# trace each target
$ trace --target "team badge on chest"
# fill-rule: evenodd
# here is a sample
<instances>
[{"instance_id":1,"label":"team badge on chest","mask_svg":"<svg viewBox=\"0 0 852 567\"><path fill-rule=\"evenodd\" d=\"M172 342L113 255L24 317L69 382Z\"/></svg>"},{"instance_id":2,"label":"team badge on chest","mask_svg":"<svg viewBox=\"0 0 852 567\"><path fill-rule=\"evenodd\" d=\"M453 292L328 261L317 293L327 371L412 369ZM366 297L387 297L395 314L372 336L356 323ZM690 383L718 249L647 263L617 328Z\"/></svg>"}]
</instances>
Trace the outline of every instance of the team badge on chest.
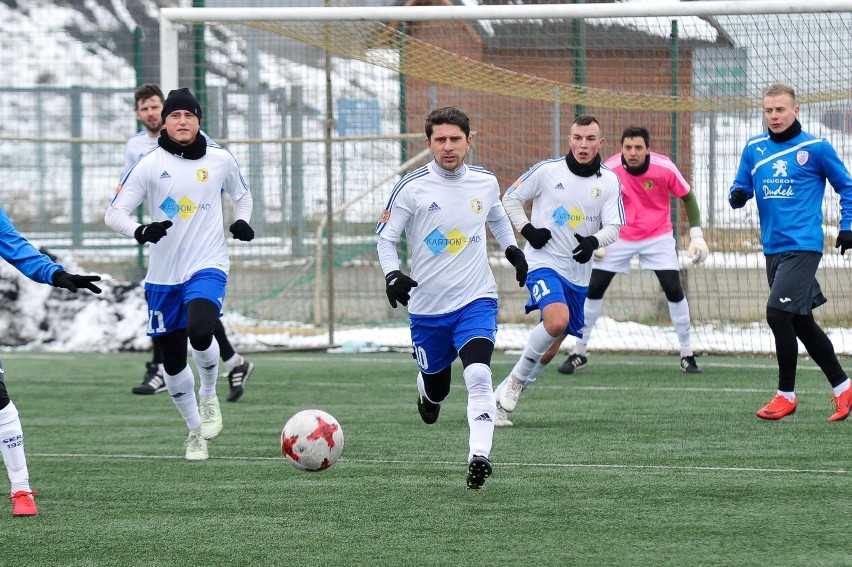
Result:
<instances>
[{"instance_id":1,"label":"team badge on chest","mask_svg":"<svg viewBox=\"0 0 852 567\"><path fill-rule=\"evenodd\" d=\"M205 182L209 180L209 171L207 168L203 168L196 171L197 180L201 182Z\"/></svg>"},{"instance_id":2,"label":"team badge on chest","mask_svg":"<svg viewBox=\"0 0 852 567\"><path fill-rule=\"evenodd\" d=\"M796 155L796 159L797 163L801 166L803 166L808 162L809 158L809 152L807 151L798 151Z\"/></svg>"},{"instance_id":3,"label":"team badge on chest","mask_svg":"<svg viewBox=\"0 0 852 567\"><path fill-rule=\"evenodd\" d=\"M479 214L483 212L484 208L483 198L474 198L470 200L471 209L474 213Z\"/></svg>"}]
</instances>

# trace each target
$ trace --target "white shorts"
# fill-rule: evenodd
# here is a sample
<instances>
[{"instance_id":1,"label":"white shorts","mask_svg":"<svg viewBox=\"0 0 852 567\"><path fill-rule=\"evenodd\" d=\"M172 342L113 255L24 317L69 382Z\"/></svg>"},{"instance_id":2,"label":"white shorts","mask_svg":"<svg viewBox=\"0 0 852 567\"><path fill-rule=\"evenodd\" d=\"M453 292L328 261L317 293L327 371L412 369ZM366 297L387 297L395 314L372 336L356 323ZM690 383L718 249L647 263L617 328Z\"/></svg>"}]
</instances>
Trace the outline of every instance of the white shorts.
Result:
<instances>
[{"instance_id":1,"label":"white shorts","mask_svg":"<svg viewBox=\"0 0 852 567\"><path fill-rule=\"evenodd\" d=\"M629 273L631 268L631 259L638 254L640 270L679 270L679 264L677 256L675 239L670 233L656 237L635 241L631 241L620 239L607 247L603 259L595 259L593 266L595 269L618 273Z\"/></svg>"}]
</instances>

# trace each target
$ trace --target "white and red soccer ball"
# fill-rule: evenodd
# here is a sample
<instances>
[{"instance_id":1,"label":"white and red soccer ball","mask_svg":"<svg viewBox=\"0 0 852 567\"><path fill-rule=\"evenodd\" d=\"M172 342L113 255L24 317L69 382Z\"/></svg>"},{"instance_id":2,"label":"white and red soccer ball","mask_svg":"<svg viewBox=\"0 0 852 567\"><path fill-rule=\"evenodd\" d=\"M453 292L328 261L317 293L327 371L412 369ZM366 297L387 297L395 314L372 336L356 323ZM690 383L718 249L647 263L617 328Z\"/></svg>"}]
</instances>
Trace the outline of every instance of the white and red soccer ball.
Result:
<instances>
[{"instance_id":1,"label":"white and red soccer ball","mask_svg":"<svg viewBox=\"0 0 852 567\"><path fill-rule=\"evenodd\" d=\"M343 450L344 438L341 426L333 416L326 412L316 409L308 409L299 412L292 416L286 423L281 435L281 449L286 460L299 470L315 472L327 469L337 460Z\"/></svg>"}]
</instances>

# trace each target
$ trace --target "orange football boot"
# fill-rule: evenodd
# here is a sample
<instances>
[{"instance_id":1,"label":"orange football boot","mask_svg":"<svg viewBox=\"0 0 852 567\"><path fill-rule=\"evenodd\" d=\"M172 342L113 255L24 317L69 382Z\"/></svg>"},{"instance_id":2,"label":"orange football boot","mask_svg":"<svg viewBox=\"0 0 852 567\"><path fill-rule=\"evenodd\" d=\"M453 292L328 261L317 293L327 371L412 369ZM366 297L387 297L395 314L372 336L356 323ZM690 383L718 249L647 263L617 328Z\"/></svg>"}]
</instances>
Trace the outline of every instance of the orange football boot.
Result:
<instances>
[{"instance_id":1,"label":"orange football boot","mask_svg":"<svg viewBox=\"0 0 852 567\"><path fill-rule=\"evenodd\" d=\"M787 398L780 394L776 394L776 396L764 407L757 411L757 416L763 419L772 420L778 420L788 415L795 413L797 405L795 400L791 402Z\"/></svg>"},{"instance_id":2,"label":"orange football boot","mask_svg":"<svg viewBox=\"0 0 852 567\"><path fill-rule=\"evenodd\" d=\"M33 496L38 493L35 491L26 491L22 490L16 492L8 498L13 504L13 517L33 516L38 514L38 510Z\"/></svg>"},{"instance_id":3,"label":"orange football boot","mask_svg":"<svg viewBox=\"0 0 852 567\"><path fill-rule=\"evenodd\" d=\"M852 408L852 386L836 397L832 396L831 401L836 407L836 412L829 417L828 421L832 422L845 420L849 415Z\"/></svg>"}]
</instances>

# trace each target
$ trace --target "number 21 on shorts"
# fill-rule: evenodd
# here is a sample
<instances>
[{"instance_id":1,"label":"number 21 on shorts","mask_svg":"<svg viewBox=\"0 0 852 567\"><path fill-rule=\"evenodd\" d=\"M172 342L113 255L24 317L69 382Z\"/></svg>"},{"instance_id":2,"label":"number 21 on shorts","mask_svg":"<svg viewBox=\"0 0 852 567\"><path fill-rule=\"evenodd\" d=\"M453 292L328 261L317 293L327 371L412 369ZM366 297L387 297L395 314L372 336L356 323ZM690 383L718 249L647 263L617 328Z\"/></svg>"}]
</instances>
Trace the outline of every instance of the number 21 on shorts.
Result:
<instances>
[{"instance_id":1,"label":"number 21 on shorts","mask_svg":"<svg viewBox=\"0 0 852 567\"><path fill-rule=\"evenodd\" d=\"M533 286L532 291L532 295L536 302L538 302L544 297L550 293L550 291L546 284L543 280L538 280Z\"/></svg>"}]
</instances>

